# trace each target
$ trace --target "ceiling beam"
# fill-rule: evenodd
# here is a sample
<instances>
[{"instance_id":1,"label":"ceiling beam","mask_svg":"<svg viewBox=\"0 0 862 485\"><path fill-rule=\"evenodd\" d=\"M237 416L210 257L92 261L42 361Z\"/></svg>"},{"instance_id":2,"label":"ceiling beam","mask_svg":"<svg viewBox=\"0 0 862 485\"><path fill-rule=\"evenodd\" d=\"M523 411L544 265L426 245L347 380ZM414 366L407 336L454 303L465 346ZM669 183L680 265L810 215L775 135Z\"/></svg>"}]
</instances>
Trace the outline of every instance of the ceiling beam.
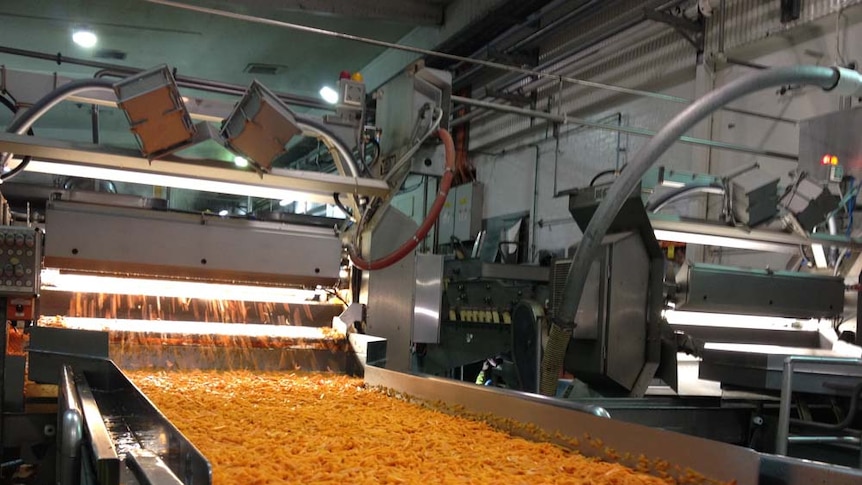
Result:
<instances>
[{"instance_id":1,"label":"ceiling beam","mask_svg":"<svg viewBox=\"0 0 862 485\"><path fill-rule=\"evenodd\" d=\"M262 12L298 12L319 15L353 18L358 18L388 20L409 24L438 26L443 24L444 16L444 6L440 3L421 0L235 0L229 3L233 9L250 9Z\"/></svg>"},{"instance_id":2,"label":"ceiling beam","mask_svg":"<svg viewBox=\"0 0 862 485\"><path fill-rule=\"evenodd\" d=\"M508 0L453 0L445 9L445 23L437 27L418 26L399 40L398 44L432 50L454 36L467 30L482 19L501 8ZM388 80L402 72L406 67L420 58L419 54L392 49L387 49L377 57L367 64L361 71L365 79L366 87L370 93Z\"/></svg>"}]
</instances>

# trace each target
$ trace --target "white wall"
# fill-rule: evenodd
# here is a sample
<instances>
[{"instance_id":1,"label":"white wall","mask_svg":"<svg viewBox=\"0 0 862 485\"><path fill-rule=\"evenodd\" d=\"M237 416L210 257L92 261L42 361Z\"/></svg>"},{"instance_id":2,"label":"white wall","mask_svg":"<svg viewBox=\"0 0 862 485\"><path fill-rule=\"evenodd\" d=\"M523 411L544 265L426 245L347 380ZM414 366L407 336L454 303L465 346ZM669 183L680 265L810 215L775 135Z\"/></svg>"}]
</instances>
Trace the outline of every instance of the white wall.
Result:
<instances>
[{"instance_id":1,"label":"white wall","mask_svg":"<svg viewBox=\"0 0 862 485\"><path fill-rule=\"evenodd\" d=\"M534 255L540 250L560 250L578 241L580 233L568 214L566 197L554 198L555 182L557 191L584 186L599 171L616 166L618 143L622 148L619 159L621 165L634 155L647 139L631 136L619 137L613 132L563 126L558 150L555 154L556 139L542 130L525 137L513 136L529 125L530 119L496 115L471 126L471 147L480 147L473 154L473 162L478 168L478 179L486 184L486 218L521 211L534 211ZM748 72L750 68L722 65L710 66L713 55L707 51L705 67L698 69L694 53L674 43L673 39L659 35L647 39L639 47L618 39L617 53L585 70L589 76L577 76L629 87L651 89L681 97L694 98L716 86L720 86ZM739 32L755 21L776 22L772 9L759 11L759 20L727 22L738 30L731 39L738 41L728 55L771 66L806 64L832 65L835 61L835 16L824 15L822 6L817 1L818 14L806 13L812 22L801 27L771 26L757 31L763 35L746 37ZM623 125L658 130L685 105L648 98L622 98L600 91L578 88L564 92L564 110L594 120L615 123L614 114L622 114ZM737 144L796 154L798 147L798 131L795 125L721 111L696 129L689 134ZM684 170L722 174L756 161L762 168L788 180L790 171L796 168L795 162L677 144L660 159L659 164ZM805 88L782 95L774 91L763 92L734 103L737 108L798 120L837 110L838 98L814 88ZM783 268L789 256L747 252L711 252L704 255L707 260L741 266ZM858 8L846 9L842 21L843 59L862 61L862 23L858 23ZM705 201L698 200L674 207L669 207L669 211L692 216L705 215ZM535 226L536 221L551 221L551 225ZM713 206L708 214L715 219L718 210ZM488 142L495 133L502 141ZM538 196L534 198L534 184L538 184ZM710 36L716 35L710 21ZM739 10L739 15L753 12ZM558 167L554 169L555 155Z\"/></svg>"}]
</instances>

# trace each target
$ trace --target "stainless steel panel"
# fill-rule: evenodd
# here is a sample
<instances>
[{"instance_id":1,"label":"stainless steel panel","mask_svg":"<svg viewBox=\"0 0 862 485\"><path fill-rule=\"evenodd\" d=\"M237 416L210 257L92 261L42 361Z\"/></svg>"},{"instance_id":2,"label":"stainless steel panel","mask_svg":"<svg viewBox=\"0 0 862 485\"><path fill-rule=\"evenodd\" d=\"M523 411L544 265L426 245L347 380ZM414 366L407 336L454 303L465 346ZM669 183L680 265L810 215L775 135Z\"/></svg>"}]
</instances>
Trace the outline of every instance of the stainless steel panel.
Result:
<instances>
[{"instance_id":1,"label":"stainless steel panel","mask_svg":"<svg viewBox=\"0 0 862 485\"><path fill-rule=\"evenodd\" d=\"M84 419L84 427L92 456L93 465L95 469L96 477L100 485L119 485L120 465L120 459L94 396L85 376L81 375L75 375L75 382Z\"/></svg>"},{"instance_id":2,"label":"stainless steel panel","mask_svg":"<svg viewBox=\"0 0 862 485\"><path fill-rule=\"evenodd\" d=\"M461 185L455 188L455 203L454 226L453 235L461 241L474 240L482 228L482 221L484 194L482 183L475 182L474 183Z\"/></svg>"},{"instance_id":3,"label":"stainless steel panel","mask_svg":"<svg viewBox=\"0 0 862 485\"><path fill-rule=\"evenodd\" d=\"M536 427L551 437L556 433L580 439L576 450L586 455L602 458L636 467L641 456L653 464L662 459L681 468L676 471L672 465L667 471L672 474L688 469L694 470L712 479L728 482L735 479L739 485L755 485L759 483L758 478L760 455L749 449L605 418L607 412L601 407L591 406L530 394L496 389L427 376L410 375L369 367L365 379L368 384L382 386L425 401L441 403L451 410L474 417L493 417L492 425L506 426L505 419ZM612 449L615 456L606 455ZM560 443L570 448L571 444Z\"/></svg>"},{"instance_id":4,"label":"stainless steel panel","mask_svg":"<svg viewBox=\"0 0 862 485\"><path fill-rule=\"evenodd\" d=\"M572 337L576 339L585 339L594 340L599 337L599 333L598 328L600 319L603 322L606 309L604 302L602 287L603 289L602 279L603 273L602 268L606 263L606 255L593 262L587 278L587 283L584 288L582 298L576 314L576 325ZM567 274L569 265L560 268L565 268Z\"/></svg>"},{"instance_id":5,"label":"stainless steel panel","mask_svg":"<svg viewBox=\"0 0 862 485\"><path fill-rule=\"evenodd\" d=\"M649 278L650 260L642 241L638 237L633 235L614 244L611 254L608 303L608 322L606 340L606 371L609 377L628 388L632 388L646 360L647 340L647 309L649 289Z\"/></svg>"},{"instance_id":6,"label":"stainless steel panel","mask_svg":"<svg viewBox=\"0 0 862 485\"><path fill-rule=\"evenodd\" d=\"M445 201L437 223L436 225L438 233L438 240L440 244L449 244L454 233L455 227L456 190L450 190Z\"/></svg>"},{"instance_id":7,"label":"stainless steel panel","mask_svg":"<svg viewBox=\"0 0 862 485\"><path fill-rule=\"evenodd\" d=\"M412 339L413 343L438 343L440 339L441 311L443 292L443 255L420 254L416 256L415 281L416 287L413 314L413 322Z\"/></svg>"},{"instance_id":8,"label":"stainless steel panel","mask_svg":"<svg viewBox=\"0 0 862 485\"><path fill-rule=\"evenodd\" d=\"M366 320L367 325L366 333L384 338L387 342L386 355L386 368L398 370L409 370L411 366L411 343L412 321L414 312L415 268L415 257L411 253L397 263L385 269L363 273L363 294L361 300L367 303ZM417 227L414 221L400 212L390 208L381 217L371 236L364 238L363 254L369 255L373 259L385 256L413 235Z\"/></svg>"},{"instance_id":9,"label":"stainless steel panel","mask_svg":"<svg viewBox=\"0 0 862 485\"><path fill-rule=\"evenodd\" d=\"M699 369L699 378L721 382L725 385L759 390L776 391L781 390L783 368L785 359L790 356L841 357L831 350L787 347L770 345L707 343ZM852 387L862 379L862 367L851 365L836 365L826 369L807 369L804 365L800 365L794 377L794 389L800 392L807 392L823 394L847 394L840 387L826 386L826 382Z\"/></svg>"},{"instance_id":10,"label":"stainless steel panel","mask_svg":"<svg viewBox=\"0 0 862 485\"><path fill-rule=\"evenodd\" d=\"M844 311L844 283L843 278L805 273L746 269L713 265L687 263L677 276L677 285L684 292L676 307L681 310L805 318L835 317Z\"/></svg>"},{"instance_id":11,"label":"stainless steel panel","mask_svg":"<svg viewBox=\"0 0 862 485\"><path fill-rule=\"evenodd\" d=\"M470 260L452 260L446 261L445 266L446 277L455 280L486 279L493 279L527 281L548 283L550 275L550 268L532 265L488 263L476 259Z\"/></svg>"},{"instance_id":12,"label":"stainless steel panel","mask_svg":"<svg viewBox=\"0 0 862 485\"><path fill-rule=\"evenodd\" d=\"M158 276L189 276L205 278L303 284L325 284L337 281L341 257L341 243L331 229L315 228L195 215L57 202L49 204L46 216L46 225L51 236L46 238L46 265L90 271L111 270Z\"/></svg>"},{"instance_id":13,"label":"stainless steel panel","mask_svg":"<svg viewBox=\"0 0 862 485\"><path fill-rule=\"evenodd\" d=\"M135 473L138 479L142 485L182 485L182 483L157 455L149 450L134 449L127 452L126 463Z\"/></svg>"},{"instance_id":14,"label":"stainless steel panel","mask_svg":"<svg viewBox=\"0 0 862 485\"><path fill-rule=\"evenodd\" d=\"M186 484L207 485L212 482L212 471L208 461L146 397L117 367L113 362L106 360L92 360L86 366L87 370L83 372L91 387L101 415L120 456L124 458L131 449L140 448L146 449L159 455L172 472Z\"/></svg>"}]
</instances>

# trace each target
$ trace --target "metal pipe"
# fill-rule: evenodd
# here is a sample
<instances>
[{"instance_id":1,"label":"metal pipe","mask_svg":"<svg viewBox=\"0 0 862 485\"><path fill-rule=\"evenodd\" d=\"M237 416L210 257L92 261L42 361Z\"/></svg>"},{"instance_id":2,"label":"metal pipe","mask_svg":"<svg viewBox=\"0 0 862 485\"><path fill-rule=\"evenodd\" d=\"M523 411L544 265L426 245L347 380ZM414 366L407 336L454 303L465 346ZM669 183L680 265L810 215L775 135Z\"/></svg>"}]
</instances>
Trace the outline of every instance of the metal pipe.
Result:
<instances>
[{"instance_id":1,"label":"metal pipe","mask_svg":"<svg viewBox=\"0 0 862 485\"><path fill-rule=\"evenodd\" d=\"M719 8L720 14L720 21L718 39L718 50L722 55L725 51L725 37L726 15L726 0L720 0L720 4Z\"/></svg>"},{"instance_id":2,"label":"metal pipe","mask_svg":"<svg viewBox=\"0 0 862 485\"><path fill-rule=\"evenodd\" d=\"M558 115L542 111L533 110L500 104L458 96L451 96L452 102L459 102L466 105L482 107L508 113L543 119L556 123L581 125L593 128L620 132L643 137L654 137L658 133L645 129L597 122L571 116L567 114ZM794 154L763 149L687 136L681 136L677 141L688 144L706 146L716 149L733 151L779 159L798 161L798 156Z\"/></svg>"},{"instance_id":3,"label":"metal pipe","mask_svg":"<svg viewBox=\"0 0 862 485\"><path fill-rule=\"evenodd\" d=\"M59 87L41 98L22 114L14 119L7 128L7 132L21 135L27 133L34 123L52 108L64 100L81 92L94 91L105 91L113 94L112 83L106 80L90 79L83 79L70 82ZM25 169L27 164L23 161L13 169L0 175L0 180L6 181L16 176ZM0 158L0 168L4 168L13 154L5 153Z\"/></svg>"},{"instance_id":4,"label":"metal pipe","mask_svg":"<svg viewBox=\"0 0 862 485\"><path fill-rule=\"evenodd\" d=\"M175 81L179 87L235 96L243 96L248 87L240 85L181 75L175 75ZM276 96L287 104L292 105L324 110L333 111L333 105L329 104L317 99L298 95L276 92ZM126 68L120 69L113 68L109 69L103 69L95 73L93 77L100 78L108 77L119 78L124 78L144 70L136 68Z\"/></svg>"},{"instance_id":5,"label":"metal pipe","mask_svg":"<svg viewBox=\"0 0 862 485\"><path fill-rule=\"evenodd\" d=\"M699 99L672 120L642 148L612 185L591 219L578 246L567 276L563 292L565 296L557 313L553 327L572 328L575 324L575 318L592 263L598 253L602 240L622 206L644 175L660 156L664 153L688 130L721 107L742 97L765 89L790 83L815 85L829 91L845 81L847 91L859 89L858 76L854 77L848 74L848 79L844 81L841 75L842 69L817 66L796 66L755 72L739 78ZM560 367L543 363L543 371L559 374ZM542 394L552 393L556 390L544 387Z\"/></svg>"},{"instance_id":6,"label":"metal pipe","mask_svg":"<svg viewBox=\"0 0 862 485\"><path fill-rule=\"evenodd\" d=\"M856 358L826 357L796 356L790 356L785 359L783 366L782 382L779 406L779 412L778 427L776 433L775 453L779 455L787 455L789 440L790 416L791 412L793 377L794 368L796 364L829 365L855 365L862 366L862 359Z\"/></svg>"},{"instance_id":7,"label":"metal pipe","mask_svg":"<svg viewBox=\"0 0 862 485\"><path fill-rule=\"evenodd\" d=\"M726 193L723 187L711 185L705 185L703 186L693 186L683 187L663 196L657 200L648 204L646 209L650 212L658 212L671 203L701 194L707 194L722 195Z\"/></svg>"},{"instance_id":8,"label":"metal pipe","mask_svg":"<svg viewBox=\"0 0 862 485\"><path fill-rule=\"evenodd\" d=\"M321 122L310 117L304 116L296 116L297 126L301 129L303 133L321 138L324 142L328 141L338 153L346 167L339 167L340 171L355 178L361 177L357 162L354 158L351 150L332 132Z\"/></svg>"},{"instance_id":9,"label":"metal pipe","mask_svg":"<svg viewBox=\"0 0 862 485\"><path fill-rule=\"evenodd\" d=\"M92 136L92 140L94 144L100 144L100 122L99 107L96 105L92 105L91 110L91 118Z\"/></svg>"},{"instance_id":10,"label":"metal pipe","mask_svg":"<svg viewBox=\"0 0 862 485\"><path fill-rule=\"evenodd\" d=\"M76 389L72 372L70 366L63 365L60 373L59 392L58 399L60 418L59 426L57 430L59 445L57 451L57 484L62 485L79 485L81 475L81 448L83 441L83 414Z\"/></svg>"},{"instance_id":11,"label":"metal pipe","mask_svg":"<svg viewBox=\"0 0 862 485\"><path fill-rule=\"evenodd\" d=\"M680 101L681 98L670 96L664 94L575 78L556 74L545 71L523 68L497 62L471 58L437 51L394 43L297 24L204 7L186 4L169 0L144 0L151 3L229 18L294 30L307 33L315 34L387 48L404 51L427 56L479 65L495 69L544 78L559 80L572 84L628 94L671 101L674 97L679 102L687 103L691 100Z\"/></svg>"}]
</instances>

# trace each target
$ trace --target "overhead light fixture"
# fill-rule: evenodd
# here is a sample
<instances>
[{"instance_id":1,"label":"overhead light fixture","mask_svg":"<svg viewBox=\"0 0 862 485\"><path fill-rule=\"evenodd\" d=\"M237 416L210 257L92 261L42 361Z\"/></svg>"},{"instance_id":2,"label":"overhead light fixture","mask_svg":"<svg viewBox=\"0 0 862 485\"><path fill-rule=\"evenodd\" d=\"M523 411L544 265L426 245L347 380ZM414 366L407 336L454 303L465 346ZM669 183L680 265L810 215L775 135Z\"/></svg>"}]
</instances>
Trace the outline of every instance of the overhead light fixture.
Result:
<instances>
[{"instance_id":1,"label":"overhead light fixture","mask_svg":"<svg viewBox=\"0 0 862 485\"><path fill-rule=\"evenodd\" d=\"M241 100L237 104L232 112L223 122L220 134L224 139L227 147L252 162L261 170L268 171L277 157L286 152L286 144L301 131L291 110L271 91L257 81L253 81Z\"/></svg>"},{"instance_id":2,"label":"overhead light fixture","mask_svg":"<svg viewBox=\"0 0 862 485\"><path fill-rule=\"evenodd\" d=\"M319 93L322 99L328 103L332 104L336 104L339 100L339 96L337 91L329 86L324 86L320 89Z\"/></svg>"},{"instance_id":3,"label":"overhead light fixture","mask_svg":"<svg viewBox=\"0 0 862 485\"><path fill-rule=\"evenodd\" d=\"M655 229L654 232L656 239L660 241L683 243L697 245L702 245L758 251L787 253L791 251L792 247L785 244L724 236L713 235L682 231Z\"/></svg>"},{"instance_id":4,"label":"overhead light fixture","mask_svg":"<svg viewBox=\"0 0 862 485\"><path fill-rule=\"evenodd\" d=\"M218 211L218 215L221 217L225 217L229 215L229 211L225 209Z\"/></svg>"},{"instance_id":5,"label":"overhead light fixture","mask_svg":"<svg viewBox=\"0 0 862 485\"><path fill-rule=\"evenodd\" d=\"M73 42L79 46L86 48L92 48L97 44L98 40L98 36L92 30L84 28L80 28L73 31L72 36Z\"/></svg>"},{"instance_id":6,"label":"overhead light fixture","mask_svg":"<svg viewBox=\"0 0 862 485\"><path fill-rule=\"evenodd\" d=\"M152 160L188 146L193 143L196 130L170 69L164 65L121 80L113 85L118 102L118 107L122 109L130 124L130 129L136 137L142 154Z\"/></svg>"},{"instance_id":7,"label":"overhead light fixture","mask_svg":"<svg viewBox=\"0 0 862 485\"><path fill-rule=\"evenodd\" d=\"M245 158L241 156L235 156L233 161L236 166L240 168L244 168L248 166L249 164L248 160Z\"/></svg>"},{"instance_id":8,"label":"overhead light fixture","mask_svg":"<svg viewBox=\"0 0 862 485\"><path fill-rule=\"evenodd\" d=\"M284 207L292 203L294 201L287 199L283 199L279 201L279 205L280 207Z\"/></svg>"},{"instance_id":9,"label":"overhead light fixture","mask_svg":"<svg viewBox=\"0 0 862 485\"><path fill-rule=\"evenodd\" d=\"M34 160L27 166L26 171L31 172L65 176L72 176L102 180L184 189L198 191L228 194L278 200L295 200L312 199L324 202L331 201L331 195L318 195L310 193L286 189L232 182L211 180L127 170Z\"/></svg>"},{"instance_id":10,"label":"overhead light fixture","mask_svg":"<svg viewBox=\"0 0 862 485\"><path fill-rule=\"evenodd\" d=\"M182 281L88 275L63 273L56 269L43 269L41 273L42 290L85 293L98 293L143 296L190 298L210 300L229 300L297 304L311 302L315 296L315 291L291 288L221 284L190 281Z\"/></svg>"},{"instance_id":11,"label":"overhead light fixture","mask_svg":"<svg viewBox=\"0 0 862 485\"><path fill-rule=\"evenodd\" d=\"M813 319L797 319L780 317L760 316L736 314L725 314L671 310L663 310L662 315L670 325L678 325L750 329L760 329L765 328L781 330L817 331L819 324L819 320Z\"/></svg>"}]
</instances>

